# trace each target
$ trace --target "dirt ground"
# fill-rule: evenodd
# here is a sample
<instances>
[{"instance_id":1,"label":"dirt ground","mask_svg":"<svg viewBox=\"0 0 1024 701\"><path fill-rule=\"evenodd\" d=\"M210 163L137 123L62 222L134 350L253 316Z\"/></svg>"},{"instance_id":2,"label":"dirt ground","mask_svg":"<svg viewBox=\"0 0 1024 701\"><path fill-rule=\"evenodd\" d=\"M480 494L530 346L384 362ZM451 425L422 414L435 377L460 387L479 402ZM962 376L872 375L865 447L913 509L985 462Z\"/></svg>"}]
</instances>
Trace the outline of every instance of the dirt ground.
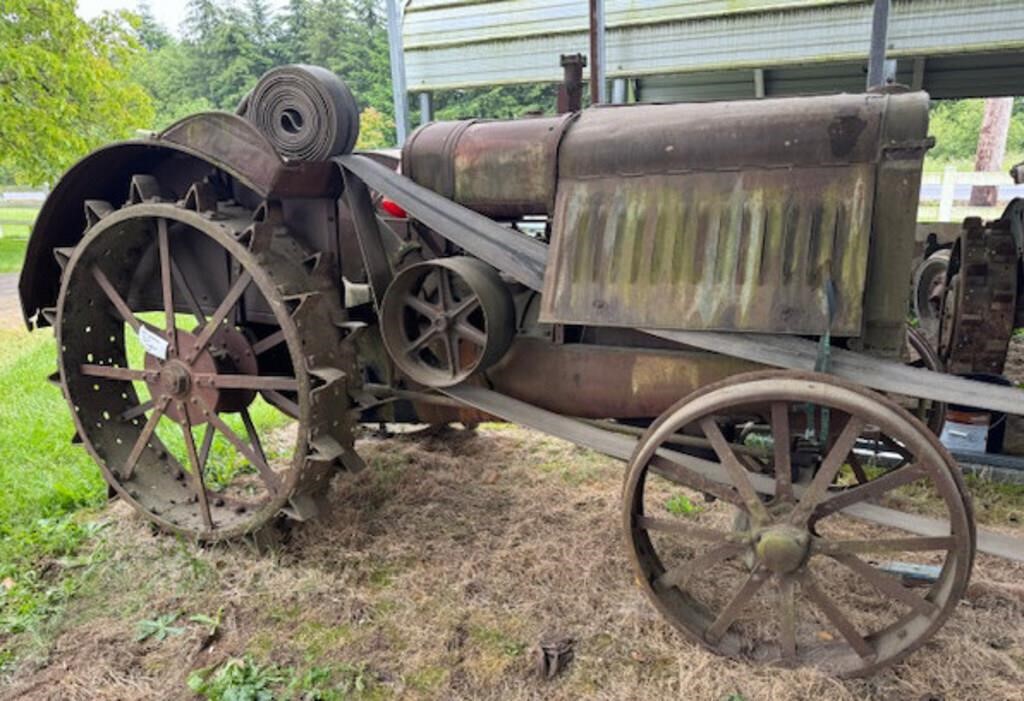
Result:
<instances>
[{"instance_id":1,"label":"dirt ground","mask_svg":"<svg viewBox=\"0 0 1024 701\"><path fill-rule=\"evenodd\" d=\"M364 438L359 447L371 467L360 474L340 476L333 484L333 512L324 519L292 529L288 542L262 551L247 542L201 548L154 532L124 504L114 503L101 514L106 523L82 586L68 610L36 639L18 640L23 660L0 695L2 699L137 699L192 698L185 684L189 672L245 655L261 662L301 668L342 663L366 677L364 697L426 699L689 699L762 701L799 699L1004 700L1024 698L1024 566L979 555L969 595L934 639L904 662L869 679L840 681L814 671L755 666L715 656L688 642L658 616L634 584L619 527L622 464L523 429L494 424L472 433L452 431L438 437ZM564 673L551 681L540 680L533 667L538 641L551 634L575 639L575 659ZM179 622L181 634L137 641L138 622L167 614L212 614L222 609L222 626L212 638L205 627Z\"/></svg>"}]
</instances>

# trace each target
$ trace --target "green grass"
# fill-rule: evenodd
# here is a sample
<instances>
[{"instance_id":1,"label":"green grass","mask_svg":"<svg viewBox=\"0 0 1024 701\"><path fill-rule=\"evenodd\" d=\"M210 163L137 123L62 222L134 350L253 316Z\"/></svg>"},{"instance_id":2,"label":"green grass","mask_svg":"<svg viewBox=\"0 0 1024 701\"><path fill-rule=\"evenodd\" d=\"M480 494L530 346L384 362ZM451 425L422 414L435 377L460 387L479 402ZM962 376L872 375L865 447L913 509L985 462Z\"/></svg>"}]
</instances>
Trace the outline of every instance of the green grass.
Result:
<instances>
[{"instance_id":1,"label":"green grass","mask_svg":"<svg viewBox=\"0 0 1024 701\"><path fill-rule=\"evenodd\" d=\"M98 527L75 515L82 508L102 504L106 490L99 473L84 450L69 443L75 430L60 391L44 379L55 369L55 349L51 333L43 331L29 335L23 332L0 332L0 415L0 529L0 581L6 582L0 589L0 645L5 635L29 629L58 609L74 591L75 580L54 575L76 566L73 557L81 544L93 535Z\"/></svg>"},{"instance_id":2,"label":"green grass","mask_svg":"<svg viewBox=\"0 0 1024 701\"><path fill-rule=\"evenodd\" d=\"M0 205L0 273L16 272L21 269L25 254L25 250L31 229L39 210L31 207L10 206Z\"/></svg>"},{"instance_id":3,"label":"green grass","mask_svg":"<svg viewBox=\"0 0 1024 701\"><path fill-rule=\"evenodd\" d=\"M10 273L19 271L23 264L27 242L27 238L9 238L5 237L0 239L0 273Z\"/></svg>"},{"instance_id":4,"label":"green grass","mask_svg":"<svg viewBox=\"0 0 1024 701\"><path fill-rule=\"evenodd\" d=\"M94 508L105 503L106 487L97 467L82 447L70 444L75 429L60 390L45 380L56 369L56 350L51 332L0 331L0 434L0 652L7 636L34 629L55 615L79 587L82 567L103 554L98 552L81 560L79 550L97 531ZM210 457L212 489L228 481L239 472L252 470L218 433ZM262 437L267 429L287 424L288 419L260 398L249 408ZM183 435L171 425L159 428L168 448L183 456ZM241 437L247 435L238 415L230 415L224 419ZM269 450L268 456L272 461L291 447ZM140 388L141 398L149 394ZM198 441L202 429L196 429ZM131 344L130 353L138 352Z\"/></svg>"},{"instance_id":5,"label":"green grass","mask_svg":"<svg viewBox=\"0 0 1024 701\"><path fill-rule=\"evenodd\" d=\"M0 205L0 241L10 238L27 239L39 210L37 208Z\"/></svg>"}]
</instances>

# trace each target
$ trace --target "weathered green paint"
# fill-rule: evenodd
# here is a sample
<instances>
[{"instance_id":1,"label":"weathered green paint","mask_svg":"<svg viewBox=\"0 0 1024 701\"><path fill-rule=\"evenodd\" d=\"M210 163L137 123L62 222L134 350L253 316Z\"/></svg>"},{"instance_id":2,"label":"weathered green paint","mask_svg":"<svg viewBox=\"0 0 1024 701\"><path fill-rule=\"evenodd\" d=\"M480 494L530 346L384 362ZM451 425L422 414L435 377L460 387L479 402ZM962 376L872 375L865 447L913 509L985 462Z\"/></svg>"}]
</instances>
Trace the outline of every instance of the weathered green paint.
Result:
<instances>
[{"instance_id":1,"label":"weathered green paint","mask_svg":"<svg viewBox=\"0 0 1024 701\"><path fill-rule=\"evenodd\" d=\"M874 275L870 284L871 326L885 329L896 346L906 303L906 284L895 268L910 269L902 250L913 245L916 179L924 151L926 99L923 95L844 96L749 102L604 108L586 111L568 131L559 149L558 192L541 315L544 322L702 330L727 330L818 335L828 328L836 336L861 337L865 322L864 307L873 225L878 249L870 259L886 273ZM837 302L830 327L826 290L830 280L835 285ZM906 175L894 182L894 160ZM880 172L889 184L875 187Z\"/></svg>"}]
</instances>

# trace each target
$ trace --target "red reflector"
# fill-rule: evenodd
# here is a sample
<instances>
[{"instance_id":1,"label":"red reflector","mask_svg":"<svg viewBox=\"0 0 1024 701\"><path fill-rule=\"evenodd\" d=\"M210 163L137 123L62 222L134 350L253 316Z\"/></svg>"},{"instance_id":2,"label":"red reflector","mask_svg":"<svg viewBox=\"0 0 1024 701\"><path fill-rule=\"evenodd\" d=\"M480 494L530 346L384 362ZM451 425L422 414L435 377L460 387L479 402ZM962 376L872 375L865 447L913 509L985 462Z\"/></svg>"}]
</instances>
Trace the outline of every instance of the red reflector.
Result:
<instances>
[{"instance_id":1,"label":"red reflector","mask_svg":"<svg viewBox=\"0 0 1024 701\"><path fill-rule=\"evenodd\" d=\"M388 199L385 198L380 201L380 207L383 211L392 216L398 218L407 218L407 212L396 203Z\"/></svg>"}]
</instances>

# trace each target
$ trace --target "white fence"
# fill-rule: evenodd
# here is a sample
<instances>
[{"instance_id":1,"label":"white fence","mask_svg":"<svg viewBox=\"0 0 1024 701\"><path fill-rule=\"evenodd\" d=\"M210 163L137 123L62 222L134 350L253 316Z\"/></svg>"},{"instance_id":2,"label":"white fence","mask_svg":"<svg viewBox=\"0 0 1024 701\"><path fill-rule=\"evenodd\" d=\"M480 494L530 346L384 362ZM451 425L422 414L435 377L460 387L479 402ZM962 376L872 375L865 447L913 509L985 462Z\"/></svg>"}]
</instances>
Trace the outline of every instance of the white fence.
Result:
<instances>
[{"instance_id":1,"label":"white fence","mask_svg":"<svg viewBox=\"0 0 1024 701\"><path fill-rule=\"evenodd\" d=\"M1008 174L1003 172L958 172L955 166L947 166L942 173L927 173L923 175L920 202L939 202L938 222L953 221L953 210L955 203L969 200L972 186L997 186L999 190L998 202L1005 202L1015 197L1024 197L1024 185L1016 185Z\"/></svg>"}]
</instances>

